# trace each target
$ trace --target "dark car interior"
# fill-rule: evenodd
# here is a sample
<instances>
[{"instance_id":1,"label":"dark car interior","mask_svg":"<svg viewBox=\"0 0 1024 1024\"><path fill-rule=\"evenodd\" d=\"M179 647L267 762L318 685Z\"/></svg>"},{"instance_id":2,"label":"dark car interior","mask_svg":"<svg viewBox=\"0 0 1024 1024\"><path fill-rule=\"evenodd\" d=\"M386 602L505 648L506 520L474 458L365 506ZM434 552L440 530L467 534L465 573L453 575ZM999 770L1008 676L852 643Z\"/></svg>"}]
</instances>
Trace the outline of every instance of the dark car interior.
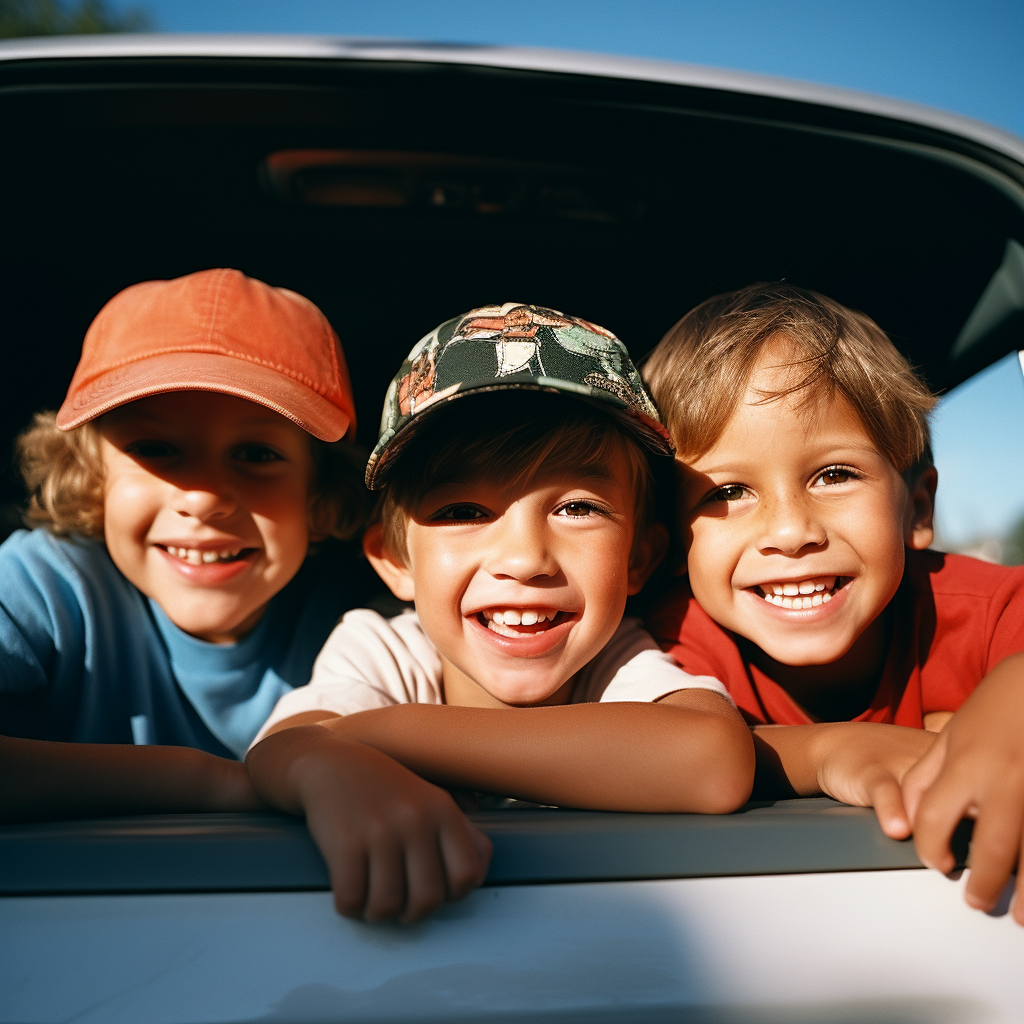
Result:
<instances>
[{"instance_id":1,"label":"dark car interior","mask_svg":"<svg viewBox=\"0 0 1024 1024\"><path fill-rule=\"evenodd\" d=\"M35 410L59 405L74 367L85 328L103 303L128 284L223 265L306 294L326 312L342 339L356 388L362 441L372 445L385 386L411 344L439 322L475 306L512 300L551 306L608 326L640 357L690 307L711 294L752 282L783 278L824 292L873 316L941 391L1010 350L1020 324L1005 318L953 354L954 343L1015 238L1024 238L1024 193L1012 161L936 130L808 104L694 88L485 68L348 62L124 59L9 62L0 66L0 104L7 143L0 176L5 202L2 289L8 367L0 426L5 446ZM21 491L9 474L2 494L10 527Z\"/></svg>"},{"instance_id":2,"label":"dark car interior","mask_svg":"<svg viewBox=\"0 0 1024 1024\"><path fill-rule=\"evenodd\" d=\"M1024 230L1024 180L1020 163L967 139L919 124L804 102L704 88L484 67L343 60L98 58L0 61L0 112L7 142L0 177L5 203L0 277L6 363L0 421L4 452L34 411L60 405L90 319L114 293L134 282L224 265L303 293L323 309L341 337L356 390L360 441L372 447L385 387L412 344L441 321L479 305L515 300L550 306L611 328L640 358L687 309L710 295L758 280L783 279L821 291L874 317L938 390L950 388L1019 345L1024 314ZM7 865L18 863L28 891L53 891L84 833L57 825L8 831ZM531 811L516 827L520 836L545 832L550 866L535 877L562 877L554 850L591 848L599 816ZM188 862L164 842L172 835L245 843L278 828L284 847L309 841L259 817L217 827L138 825L163 851L161 864ZM726 870L713 842L702 869L611 860L576 877L631 877ZM13 469L7 468L0 489L1 535L17 527L24 495ZM859 853L838 864L834 852L798 865L740 864L734 872L871 867ZM872 850L886 845L869 811L843 817ZM794 850L807 820L774 819ZM322 867L313 866L294 887L326 888ZM63 851L47 876L38 842ZM74 881L76 892L113 886L107 882ZM857 843L839 839L816 849L853 850ZM526 879L500 864L494 880ZM161 885L150 876L137 885L150 892Z\"/></svg>"}]
</instances>

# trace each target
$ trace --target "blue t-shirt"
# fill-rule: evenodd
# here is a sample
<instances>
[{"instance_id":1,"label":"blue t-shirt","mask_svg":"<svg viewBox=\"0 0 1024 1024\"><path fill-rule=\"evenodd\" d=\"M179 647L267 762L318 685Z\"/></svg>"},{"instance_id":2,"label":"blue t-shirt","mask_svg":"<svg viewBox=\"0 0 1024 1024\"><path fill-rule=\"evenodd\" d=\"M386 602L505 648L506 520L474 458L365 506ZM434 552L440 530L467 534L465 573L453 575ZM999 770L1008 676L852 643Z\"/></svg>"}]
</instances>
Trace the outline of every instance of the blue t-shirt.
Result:
<instances>
[{"instance_id":1,"label":"blue t-shirt","mask_svg":"<svg viewBox=\"0 0 1024 1024\"><path fill-rule=\"evenodd\" d=\"M310 555L294 579L272 600L254 630L236 644L218 645L194 638L176 627L157 604L145 597L118 571L101 541L59 538L44 529L16 532L0 546L0 734L63 741L184 745L240 759L281 695L308 683L315 658L342 613L361 602L363 574L354 558L336 552Z\"/></svg>"}]
</instances>

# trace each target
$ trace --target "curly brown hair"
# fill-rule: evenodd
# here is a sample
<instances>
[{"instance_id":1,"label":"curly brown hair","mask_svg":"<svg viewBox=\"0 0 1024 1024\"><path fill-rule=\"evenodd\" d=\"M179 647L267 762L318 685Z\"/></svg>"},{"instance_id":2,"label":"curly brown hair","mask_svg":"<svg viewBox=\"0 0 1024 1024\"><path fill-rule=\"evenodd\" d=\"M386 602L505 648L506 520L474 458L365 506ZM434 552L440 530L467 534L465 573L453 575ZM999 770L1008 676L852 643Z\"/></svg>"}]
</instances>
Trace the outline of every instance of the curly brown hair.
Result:
<instances>
[{"instance_id":1,"label":"curly brown hair","mask_svg":"<svg viewBox=\"0 0 1024 1024\"><path fill-rule=\"evenodd\" d=\"M67 431L57 428L54 411L36 413L31 424L16 440L16 456L29 496L24 522L31 527L45 526L56 534L103 538L104 477L97 424L94 420ZM355 445L346 441L327 443L310 436L315 479L310 512L310 529L313 534L344 540L352 539L364 526L372 503L362 479L367 456Z\"/></svg>"}]
</instances>

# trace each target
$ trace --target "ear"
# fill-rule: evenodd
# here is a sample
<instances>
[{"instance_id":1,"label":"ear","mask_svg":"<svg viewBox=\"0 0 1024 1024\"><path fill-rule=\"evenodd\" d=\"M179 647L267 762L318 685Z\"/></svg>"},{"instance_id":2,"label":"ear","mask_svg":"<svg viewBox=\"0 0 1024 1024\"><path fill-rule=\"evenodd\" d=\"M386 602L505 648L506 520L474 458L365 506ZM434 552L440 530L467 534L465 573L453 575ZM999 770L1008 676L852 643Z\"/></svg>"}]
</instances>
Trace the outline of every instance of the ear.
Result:
<instances>
[{"instance_id":1,"label":"ear","mask_svg":"<svg viewBox=\"0 0 1024 1024\"><path fill-rule=\"evenodd\" d=\"M906 546L914 550L923 550L929 547L934 539L934 504L937 485L937 471L933 465L924 471L910 490L904 525L904 537Z\"/></svg>"},{"instance_id":2,"label":"ear","mask_svg":"<svg viewBox=\"0 0 1024 1024\"><path fill-rule=\"evenodd\" d=\"M647 580L664 557L670 540L668 530L662 523L654 522L648 526L645 536L635 542L627 577L628 585L627 594L633 595L639 592Z\"/></svg>"},{"instance_id":3,"label":"ear","mask_svg":"<svg viewBox=\"0 0 1024 1024\"><path fill-rule=\"evenodd\" d=\"M382 524L374 523L366 529L363 538L363 552L377 573L399 600L410 602L416 600L412 570L404 562L394 556L384 545Z\"/></svg>"}]
</instances>

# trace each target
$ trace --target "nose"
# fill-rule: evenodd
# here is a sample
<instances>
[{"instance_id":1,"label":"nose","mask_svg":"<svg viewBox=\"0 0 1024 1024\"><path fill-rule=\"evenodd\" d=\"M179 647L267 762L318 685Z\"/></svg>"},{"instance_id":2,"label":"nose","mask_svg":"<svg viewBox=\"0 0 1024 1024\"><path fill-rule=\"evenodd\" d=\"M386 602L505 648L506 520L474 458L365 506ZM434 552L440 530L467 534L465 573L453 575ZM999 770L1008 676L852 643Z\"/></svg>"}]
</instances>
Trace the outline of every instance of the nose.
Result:
<instances>
[{"instance_id":1,"label":"nose","mask_svg":"<svg viewBox=\"0 0 1024 1024\"><path fill-rule=\"evenodd\" d=\"M811 500L793 495L780 497L762 505L760 533L757 543L758 550L762 553L779 553L790 556L798 555L807 549L823 546L827 539L827 530L821 516Z\"/></svg>"},{"instance_id":2,"label":"nose","mask_svg":"<svg viewBox=\"0 0 1024 1024\"><path fill-rule=\"evenodd\" d=\"M198 519L203 522L220 520L230 517L237 509L237 501L223 481L218 479L215 474L204 474L202 478L195 477L179 484L176 488L172 498L173 507L180 516Z\"/></svg>"},{"instance_id":3,"label":"nose","mask_svg":"<svg viewBox=\"0 0 1024 1024\"><path fill-rule=\"evenodd\" d=\"M551 548L546 526L546 516L513 504L493 526L488 539L489 546L484 566L493 577L501 579L513 579L524 582L541 577L552 577L559 572L557 561Z\"/></svg>"}]
</instances>

